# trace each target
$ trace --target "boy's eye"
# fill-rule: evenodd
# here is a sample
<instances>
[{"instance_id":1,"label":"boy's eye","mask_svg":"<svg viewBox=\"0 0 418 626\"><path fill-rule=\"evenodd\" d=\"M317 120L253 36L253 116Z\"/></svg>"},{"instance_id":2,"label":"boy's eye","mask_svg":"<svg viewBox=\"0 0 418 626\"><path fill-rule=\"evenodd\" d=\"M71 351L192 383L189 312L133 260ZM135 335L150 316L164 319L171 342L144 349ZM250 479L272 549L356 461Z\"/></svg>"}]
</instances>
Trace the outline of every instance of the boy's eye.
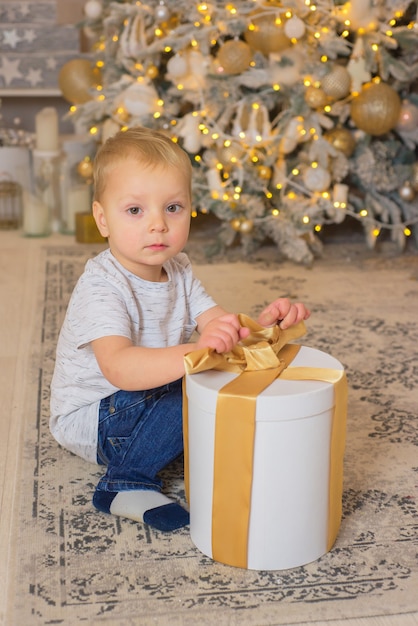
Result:
<instances>
[{"instance_id":1,"label":"boy's eye","mask_svg":"<svg viewBox=\"0 0 418 626\"><path fill-rule=\"evenodd\" d=\"M172 213L178 212L182 209L181 205L177 204L172 204L167 206L167 212Z\"/></svg>"},{"instance_id":2,"label":"boy's eye","mask_svg":"<svg viewBox=\"0 0 418 626\"><path fill-rule=\"evenodd\" d=\"M132 207L131 206L128 210L130 214L136 215L140 213L140 208L136 206Z\"/></svg>"}]
</instances>

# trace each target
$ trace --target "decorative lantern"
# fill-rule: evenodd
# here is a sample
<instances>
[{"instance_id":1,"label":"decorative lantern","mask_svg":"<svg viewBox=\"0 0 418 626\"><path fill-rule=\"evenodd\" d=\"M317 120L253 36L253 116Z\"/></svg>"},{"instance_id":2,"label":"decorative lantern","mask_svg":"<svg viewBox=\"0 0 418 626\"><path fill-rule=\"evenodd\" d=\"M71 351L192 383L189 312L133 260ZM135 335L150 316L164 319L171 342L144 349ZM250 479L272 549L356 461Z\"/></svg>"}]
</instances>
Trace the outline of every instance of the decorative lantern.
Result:
<instances>
[{"instance_id":1,"label":"decorative lantern","mask_svg":"<svg viewBox=\"0 0 418 626\"><path fill-rule=\"evenodd\" d=\"M22 189L18 182L4 179L0 181L0 229L4 230L11 229L16 229L20 227L22 215Z\"/></svg>"}]
</instances>

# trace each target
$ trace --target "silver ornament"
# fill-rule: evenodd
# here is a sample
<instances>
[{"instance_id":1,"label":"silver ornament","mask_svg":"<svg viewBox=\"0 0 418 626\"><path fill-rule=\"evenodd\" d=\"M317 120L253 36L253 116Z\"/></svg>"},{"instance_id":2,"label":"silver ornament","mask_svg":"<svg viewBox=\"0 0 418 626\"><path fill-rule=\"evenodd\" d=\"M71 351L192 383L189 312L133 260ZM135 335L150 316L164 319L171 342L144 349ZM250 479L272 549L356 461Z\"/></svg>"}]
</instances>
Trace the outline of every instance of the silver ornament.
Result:
<instances>
[{"instance_id":1,"label":"silver ornament","mask_svg":"<svg viewBox=\"0 0 418 626\"><path fill-rule=\"evenodd\" d=\"M170 15L170 10L162 0L160 2L155 9L155 17L157 21L162 22L166 21L169 19Z\"/></svg>"}]
</instances>

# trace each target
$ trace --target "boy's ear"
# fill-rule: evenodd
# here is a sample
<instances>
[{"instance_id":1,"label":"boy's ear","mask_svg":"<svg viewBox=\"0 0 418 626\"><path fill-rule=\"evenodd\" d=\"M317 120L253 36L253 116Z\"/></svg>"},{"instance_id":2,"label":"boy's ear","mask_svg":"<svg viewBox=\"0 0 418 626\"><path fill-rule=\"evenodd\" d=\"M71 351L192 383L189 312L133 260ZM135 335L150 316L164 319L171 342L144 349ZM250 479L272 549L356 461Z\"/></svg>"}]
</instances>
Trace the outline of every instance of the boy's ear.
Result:
<instances>
[{"instance_id":1,"label":"boy's ear","mask_svg":"<svg viewBox=\"0 0 418 626\"><path fill-rule=\"evenodd\" d=\"M107 227L107 223L102 205L98 202L94 200L92 207L93 211L93 215L98 229L102 237L106 238L110 235Z\"/></svg>"}]
</instances>

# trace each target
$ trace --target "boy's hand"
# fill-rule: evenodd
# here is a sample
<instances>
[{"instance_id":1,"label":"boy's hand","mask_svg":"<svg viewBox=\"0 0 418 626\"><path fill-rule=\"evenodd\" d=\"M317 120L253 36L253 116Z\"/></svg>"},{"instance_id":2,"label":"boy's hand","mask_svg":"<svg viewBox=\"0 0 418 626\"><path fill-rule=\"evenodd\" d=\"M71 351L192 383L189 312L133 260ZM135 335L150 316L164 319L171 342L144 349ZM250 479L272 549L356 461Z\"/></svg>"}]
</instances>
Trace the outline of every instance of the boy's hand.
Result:
<instances>
[{"instance_id":1,"label":"boy's hand","mask_svg":"<svg viewBox=\"0 0 418 626\"><path fill-rule=\"evenodd\" d=\"M311 312L301 303L292 303L288 298L278 298L263 310L257 320L260 325L267 327L279 324L280 328L283 330L301 321L309 318Z\"/></svg>"},{"instance_id":2,"label":"boy's hand","mask_svg":"<svg viewBox=\"0 0 418 626\"><path fill-rule=\"evenodd\" d=\"M219 353L228 352L242 339L248 336L250 332L249 328L242 327L239 322L237 315L233 314L227 314L215 318L208 322L201 333L197 345L197 349L206 348L211 348Z\"/></svg>"}]
</instances>

